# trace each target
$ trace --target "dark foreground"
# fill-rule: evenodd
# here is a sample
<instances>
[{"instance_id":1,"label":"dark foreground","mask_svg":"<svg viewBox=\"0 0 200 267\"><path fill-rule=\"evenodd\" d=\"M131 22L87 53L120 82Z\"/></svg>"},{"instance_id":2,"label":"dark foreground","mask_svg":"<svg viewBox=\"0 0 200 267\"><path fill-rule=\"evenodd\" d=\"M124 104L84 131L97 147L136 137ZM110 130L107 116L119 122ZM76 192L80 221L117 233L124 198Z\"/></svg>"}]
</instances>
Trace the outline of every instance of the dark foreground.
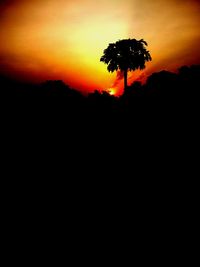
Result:
<instances>
[{"instance_id":1,"label":"dark foreground","mask_svg":"<svg viewBox=\"0 0 200 267\"><path fill-rule=\"evenodd\" d=\"M171 154L169 159L173 158L177 153L182 154L188 147L195 148L195 143L198 139L199 113L200 66L182 67L177 74L164 71L152 74L143 86L137 82L130 86L121 97L113 97L105 92L101 93L97 91L86 97L65 85L62 81L49 81L40 85L20 84L2 77L0 94L2 143L6 146L6 153L17 158L20 152L30 155L37 154L36 159L51 158L58 157L62 160L81 161L87 159L89 165L93 162L105 164L112 160L119 166L123 158L134 160L140 161L146 159L151 160L155 151L158 157L162 154L167 155L167 150ZM120 152L120 148L125 151ZM58 152L53 153L54 149ZM11 154L9 149L13 150Z\"/></svg>"},{"instance_id":2,"label":"dark foreground","mask_svg":"<svg viewBox=\"0 0 200 267\"><path fill-rule=\"evenodd\" d=\"M199 196L198 176L199 164L199 66L190 68L185 68L177 75L165 72L152 75L145 86L135 83L119 98L112 97L105 93L95 93L85 97L58 81L51 81L38 86L19 84L4 78L1 79L0 103L1 107L1 163L2 231L5 235L4 249L12 245L16 255L9 251L7 259L25 260L25 254L29 261L37 260L38 251L47 259L53 260L49 253L55 254L55 244L58 251L73 255L73 261L80 257L82 261L90 259L92 254L96 262L102 259L102 250L111 255L111 247L117 252L122 247L132 255L134 251L142 259L157 262L174 262L174 256L191 264L194 255L189 255L188 245L194 254L197 244L190 239L196 236ZM96 243L102 248L97 250ZM58 264L59 257L55 258ZM122 266L125 261L123 256ZM67 244L67 249L63 243Z\"/></svg>"}]
</instances>

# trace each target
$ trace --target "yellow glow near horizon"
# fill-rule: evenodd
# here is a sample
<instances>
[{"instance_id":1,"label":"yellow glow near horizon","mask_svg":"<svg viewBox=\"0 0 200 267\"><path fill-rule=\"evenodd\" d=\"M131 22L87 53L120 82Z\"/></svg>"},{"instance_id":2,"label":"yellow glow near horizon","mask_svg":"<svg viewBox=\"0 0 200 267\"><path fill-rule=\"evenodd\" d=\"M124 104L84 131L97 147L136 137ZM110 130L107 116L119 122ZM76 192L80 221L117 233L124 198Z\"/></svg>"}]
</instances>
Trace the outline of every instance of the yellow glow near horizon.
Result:
<instances>
[{"instance_id":1,"label":"yellow glow near horizon","mask_svg":"<svg viewBox=\"0 0 200 267\"><path fill-rule=\"evenodd\" d=\"M129 38L144 39L148 42L153 61L147 65L147 69L142 72L135 72L129 75L129 83L141 76L145 77L153 71L164 69L172 70L183 64L192 64L200 61L198 44L200 40L199 23L200 6L198 1L156 0L153 3L147 0L103 0L99 1L87 0L28 0L14 0L0 5L0 73L6 72L20 78L35 81L40 81L48 79L61 79L71 86L85 92L115 87L115 94L119 93L123 85L123 80L115 81L116 73L110 74L107 70L107 66L99 61L103 51L110 42L115 42L120 39Z\"/></svg>"},{"instance_id":2,"label":"yellow glow near horizon","mask_svg":"<svg viewBox=\"0 0 200 267\"><path fill-rule=\"evenodd\" d=\"M116 93L116 89L114 88L111 88L107 89L107 92L111 95L115 95Z\"/></svg>"}]
</instances>

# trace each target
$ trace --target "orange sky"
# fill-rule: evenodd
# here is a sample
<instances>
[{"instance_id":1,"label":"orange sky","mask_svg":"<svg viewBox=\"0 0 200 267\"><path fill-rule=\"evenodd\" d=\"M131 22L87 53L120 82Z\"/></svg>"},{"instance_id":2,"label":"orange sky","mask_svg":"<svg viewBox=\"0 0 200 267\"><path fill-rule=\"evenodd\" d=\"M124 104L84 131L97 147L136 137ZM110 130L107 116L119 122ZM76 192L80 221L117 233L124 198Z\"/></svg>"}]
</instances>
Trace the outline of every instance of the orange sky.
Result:
<instances>
[{"instance_id":1,"label":"orange sky","mask_svg":"<svg viewBox=\"0 0 200 267\"><path fill-rule=\"evenodd\" d=\"M118 93L124 81L116 81L116 73L112 74L108 73L106 66L100 62L100 58L108 44L124 38L144 39L148 42L153 61L148 63L145 71L129 74L129 83L140 77L144 78L153 72L164 69L173 71L181 65L200 63L199 43L200 39L200 1L194 0L156 0L152 1L146 0L103 0L99 1L89 0L14 0L0 1L0 73L6 74L26 80L33 81L41 81L49 79L61 79L71 86L85 92L92 91L96 89L106 89L115 86Z\"/></svg>"}]
</instances>

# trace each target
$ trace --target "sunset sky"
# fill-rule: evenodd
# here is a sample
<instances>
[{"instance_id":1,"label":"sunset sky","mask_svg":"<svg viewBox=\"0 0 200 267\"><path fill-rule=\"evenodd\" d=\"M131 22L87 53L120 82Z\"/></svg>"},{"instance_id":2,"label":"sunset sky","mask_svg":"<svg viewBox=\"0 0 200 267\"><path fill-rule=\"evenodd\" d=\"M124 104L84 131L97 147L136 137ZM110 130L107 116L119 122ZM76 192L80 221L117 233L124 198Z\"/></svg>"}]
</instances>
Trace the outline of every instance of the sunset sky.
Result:
<instances>
[{"instance_id":1,"label":"sunset sky","mask_svg":"<svg viewBox=\"0 0 200 267\"><path fill-rule=\"evenodd\" d=\"M156 0L152 1L146 0L64 0L9 0L0 2L0 73L23 80L38 82L51 79L61 79L70 86L84 92L90 92L96 89L103 90L114 87L116 94L121 91L123 81L116 79L116 73L111 74L107 70L107 66L100 62L100 58L108 44L124 38L130 38L143 39L147 41L149 50L153 58L152 62L147 63L147 68L143 71L129 74L129 83L138 79L144 79L153 72L165 69L175 71L180 65L200 64L200 0Z\"/></svg>"}]
</instances>

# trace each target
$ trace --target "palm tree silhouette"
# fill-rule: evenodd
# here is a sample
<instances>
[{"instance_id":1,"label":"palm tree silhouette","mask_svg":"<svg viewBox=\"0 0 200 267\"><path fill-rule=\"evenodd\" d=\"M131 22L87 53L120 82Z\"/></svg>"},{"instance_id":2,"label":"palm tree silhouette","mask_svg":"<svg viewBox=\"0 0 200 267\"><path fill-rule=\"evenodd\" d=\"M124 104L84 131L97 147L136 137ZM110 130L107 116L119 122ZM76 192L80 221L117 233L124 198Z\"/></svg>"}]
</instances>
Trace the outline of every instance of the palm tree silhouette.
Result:
<instances>
[{"instance_id":1,"label":"palm tree silhouette","mask_svg":"<svg viewBox=\"0 0 200 267\"><path fill-rule=\"evenodd\" d=\"M119 70L123 72L124 74L124 90L126 90L127 86L127 77L128 71L133 71L137 69L141 70L145 68L145 62L153 60L152 59L150 53L146 49L147 43L143 39L139 40L133 39L122 39L124 40L120 40L115 43L110 43L106 49L105 48L104 53L100 60L102 62L103 62L109 66L107 68L109 72L113 72Z\"/></svg>"}]
</instances>

